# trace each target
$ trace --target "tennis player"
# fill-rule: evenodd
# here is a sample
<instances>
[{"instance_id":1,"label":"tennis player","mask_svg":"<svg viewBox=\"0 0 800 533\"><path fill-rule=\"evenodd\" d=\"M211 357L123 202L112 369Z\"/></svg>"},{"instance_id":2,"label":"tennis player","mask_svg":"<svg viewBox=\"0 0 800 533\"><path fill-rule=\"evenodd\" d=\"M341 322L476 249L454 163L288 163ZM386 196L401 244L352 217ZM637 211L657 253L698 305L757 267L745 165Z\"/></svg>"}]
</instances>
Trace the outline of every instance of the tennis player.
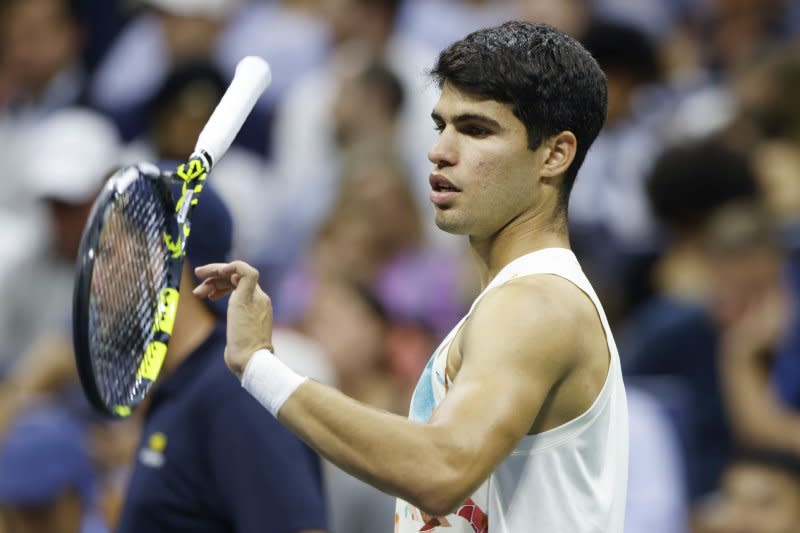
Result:
<instances>
[{"instance_id":1,"label":"tennis player","mask_svg":"<svg viewBox=\"0 0 800 533\"><path fill-rule=\"evenodd\" d=\"M417 385L407 419L363 406L335 390L297 375L271 353L271 302L258 286L258 272L243 262L207 265L195 271L204 281L195 292L215 299L232 291L228 307L226 362L246 389L283 423L336 465L398 498L394 528L401 533L425 531L513 533L622 533L626 491L628 444L627 409L617 350L600 302L569 247L566 214L570 190L586 153L605 121L607 98L605 76L593 58L572 38L546 25L513 22L471 34L443 51L431 73L441 86L441 96L431 115L440 136L428 154L433 166L430 181L437 225L445 231L466 235L481 266L483 289L469 311L435 351Z\"/></svg>"}]
</instances>

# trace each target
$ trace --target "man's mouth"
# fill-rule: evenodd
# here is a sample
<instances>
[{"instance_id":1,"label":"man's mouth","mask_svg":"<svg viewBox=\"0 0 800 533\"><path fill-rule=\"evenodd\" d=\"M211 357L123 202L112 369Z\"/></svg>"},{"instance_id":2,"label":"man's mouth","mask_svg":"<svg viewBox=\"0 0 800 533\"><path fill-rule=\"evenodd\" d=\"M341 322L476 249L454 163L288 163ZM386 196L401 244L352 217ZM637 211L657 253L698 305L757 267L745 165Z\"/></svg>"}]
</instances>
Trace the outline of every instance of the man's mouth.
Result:
<instances>
[{"instance_id":1,"label":"man's mouth","mask_svg":"<svg viewBox=\"0 0 800 533\"><path fill-rule=\"evenodd\" d=\"M443 176L438 174L431 174L429 180L430 186L434 192L459 192L460 190L451 182Z\"/></svg>"}]
</instances>

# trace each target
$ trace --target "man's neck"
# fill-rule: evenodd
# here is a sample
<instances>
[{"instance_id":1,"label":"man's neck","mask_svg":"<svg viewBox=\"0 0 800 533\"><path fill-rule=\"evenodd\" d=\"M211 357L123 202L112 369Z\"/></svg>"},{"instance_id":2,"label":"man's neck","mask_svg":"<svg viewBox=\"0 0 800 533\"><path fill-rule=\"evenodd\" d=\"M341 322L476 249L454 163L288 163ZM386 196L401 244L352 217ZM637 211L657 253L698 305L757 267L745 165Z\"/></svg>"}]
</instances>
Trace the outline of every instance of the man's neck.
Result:
<instances>
[{"instance_id":1,"label":"man's neck","mask_svg":"<svg viewBox=\"0 0 800 533\"><path fill-rule=\"evenodd\" d=\"M481 277L481 287L485 288L489 283L500 271L504 267L516 258L541 249L556 247L563 248L569 248L569 238L565 221L562 225L553 220L551 214L546 216L540 212L521 215L512 221L495 234L487 238L481 238L470 236L470 245L479 262Z\"/></svg>"}]
</instances>

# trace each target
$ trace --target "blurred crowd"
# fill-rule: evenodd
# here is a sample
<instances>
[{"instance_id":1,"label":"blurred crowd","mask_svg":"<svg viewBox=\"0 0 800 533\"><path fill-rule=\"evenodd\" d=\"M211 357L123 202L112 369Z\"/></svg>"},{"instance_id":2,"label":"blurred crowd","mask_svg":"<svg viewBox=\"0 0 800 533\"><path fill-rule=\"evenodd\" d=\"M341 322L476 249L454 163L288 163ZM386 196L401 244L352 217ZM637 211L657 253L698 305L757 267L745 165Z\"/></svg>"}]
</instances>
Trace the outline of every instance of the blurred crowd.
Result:
<instances>
[{"instance_id":1,"label":"blurred crowd","mask_svg":"<svg viewBox=\"0 0 800 533\"><path fill-rule=\"evenodd\" d=\"M800 1L789 0L1 0L0 13L0 288L0 532L104 532L116 525L141 433L141 416L111 423L91 412L78 386L71 345L71 302L77 249L93 201L112 168L146 159L168 169L187 157L241 57L256 53L271 62L274 80L210 179L234 217L233 255L256 265L275 306L277 350L304 372L368 404L405 415L416 380L435 346L466 309L479 288L465 239L440 233L432 223L426 153L436 134L429 116L439 92L425 75L440 49L474 30L515 18L552 24L581 40L607 72L609 90L608 120L578 176L569 207L571 241L613 324L626 374L631 418L631 462L627 533L800 533L800 35ZM325 471L332 533L391 531L394 501L327 464Z\"/></svg>"}]
</instances>

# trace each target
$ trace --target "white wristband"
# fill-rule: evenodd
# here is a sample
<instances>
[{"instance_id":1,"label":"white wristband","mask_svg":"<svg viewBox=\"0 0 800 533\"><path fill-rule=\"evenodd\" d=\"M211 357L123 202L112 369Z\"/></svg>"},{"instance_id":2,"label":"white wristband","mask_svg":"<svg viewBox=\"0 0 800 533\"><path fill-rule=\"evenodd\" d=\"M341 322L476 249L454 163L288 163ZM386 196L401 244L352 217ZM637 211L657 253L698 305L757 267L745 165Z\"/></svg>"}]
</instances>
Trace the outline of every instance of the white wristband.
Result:
<instances>
[{"instance_id":1,"label":"white wristband","mask_svg":"<svg viewBox=\"0 0 800 533\"><path fill-rule=\"evenodd\" d=\"M277 358L273 353L266 349L262 349L255 352L245 368L242 379L242 386L264 406L272 415L277 417L279 410L292 393L309 378L300 375L295 372Z\"/></svg>"}]
</instances>

